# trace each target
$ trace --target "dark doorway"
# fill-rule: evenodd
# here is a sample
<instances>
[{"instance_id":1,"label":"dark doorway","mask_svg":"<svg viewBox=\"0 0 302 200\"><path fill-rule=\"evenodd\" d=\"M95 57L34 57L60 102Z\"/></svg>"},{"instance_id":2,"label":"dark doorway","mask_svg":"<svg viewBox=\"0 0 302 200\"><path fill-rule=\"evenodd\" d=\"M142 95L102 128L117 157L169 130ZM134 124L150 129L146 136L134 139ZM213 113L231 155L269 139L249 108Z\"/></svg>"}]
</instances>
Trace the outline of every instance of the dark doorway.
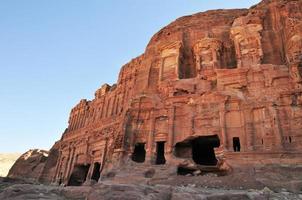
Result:
<instances>
[{"instance_id":1,"label":"dark doorway","mask_svg":"<svg viewBox=\"0 0 302 200\"><path fill-rule=\"evenodd\" d=\"M91 179L97 181L99 180L100 176L100 169L101 165L97 162L93 164L95 165L94 166L92 175Z\"/></svg>"},{"instance_id":2,"label":"dark doorway","mask_svg":"<svg viewBox=\"0 0 302 200\"><path fill-rule=\"evenodd\" d=\"M68 182L68 186L80 186L85 182L90 165L76 165L76 167L75 165L72 173L70 177Z\"/></svg>"},{"instance_id":3,"label":"dark doorway","mask_svg":"<svg viewBox=\"0 0 302 200\"><path fill-rule=\"evenodd\" d=\"M240 147L241 149L240 145L240 141L239 137L233 137L233 146L234 152L240 152ZM263 141L262 139L262 143L263 145Z\"/></svg>"},{"instance_id":4,"label":"dark doorway","mask_svg":"<svg viewBox=\"0 0 302 200\"><path fill-rule=\"evenodd\" d=\"M157 142L156 160L156 164L159 165L164 164L166 163L165 154L164 156L165 152L165 142Z\"/></svg>"},{"instance_id":5,"label":"dark doorway","mask_svg":"<svg viewBox=\"0 0 302 200\"><path fill-rule=\"evenodd\" d=\"M132 160L139 163L143 163L145 160L146 151L145 150L145 143L137 143L135 146L134 151L132 155Z\"/></svg>"},{"instance_id":6,"label":"dark doorway","mask_svg":"<svg viewBox=\"0 0 302 200\"><path fill-rule=\"evenodd\" d=\"M219 147L220 143L219 139L217 135L213 135L215 136L203 136L196 138L191 141L192 147L192 157L195 163L202 165L216 165L217 163L217 161L214 150L214 147Z\"/></svg>"}]
</instances>

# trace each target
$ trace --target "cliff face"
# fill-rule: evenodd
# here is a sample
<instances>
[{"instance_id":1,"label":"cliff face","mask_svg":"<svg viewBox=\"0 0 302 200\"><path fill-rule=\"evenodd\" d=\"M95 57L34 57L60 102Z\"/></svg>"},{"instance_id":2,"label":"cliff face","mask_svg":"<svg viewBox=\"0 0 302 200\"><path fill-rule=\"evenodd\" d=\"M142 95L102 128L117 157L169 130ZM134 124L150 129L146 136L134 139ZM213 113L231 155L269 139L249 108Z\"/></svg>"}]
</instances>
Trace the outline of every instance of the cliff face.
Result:
<instances>
[{"instance_id":1,"label":"cliff face","mask_svg":"<svg viewBox=\"0 0 302 200\"><path fill-rule=\"evenodd\" d=\"M185 167L184 160L195 165L223 167L226 162L229 166L258 163L301 163L302 135L302 2L298 0L266 0L248 10L215 10L184 17L178 19L154 35L143 54L122 67L117 84L110 86L106 84L96 91L94 100L82 100L72 109L69 120L69 125L58 144L58 159L54 170L47 177L52 177L52 181L73 185L79 185L90 179L98 180L101 175L113 168L129 163L131 159L136 162L143 162L148 165L162 164L166 166Z\"/></svg>"}]
</instances>

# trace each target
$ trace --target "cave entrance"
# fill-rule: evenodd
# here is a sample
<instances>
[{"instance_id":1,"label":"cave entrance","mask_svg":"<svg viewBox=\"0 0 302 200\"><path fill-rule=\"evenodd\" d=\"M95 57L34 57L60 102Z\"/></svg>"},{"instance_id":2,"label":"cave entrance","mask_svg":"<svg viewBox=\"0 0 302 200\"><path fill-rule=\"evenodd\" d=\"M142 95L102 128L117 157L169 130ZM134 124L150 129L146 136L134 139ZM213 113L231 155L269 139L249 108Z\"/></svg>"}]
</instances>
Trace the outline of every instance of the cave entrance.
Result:
<instances>
[{"instance_id":1,"label":"cave entrance","mask_svg":"<svg viewBox=\"0 0 302 200\"><path fill-rule=\"evenodd\" d=\"M145 143L137 143L135 146L134 151L132 155L132 160L139 163L143 163L145 160L146 151L145 150Z\"/></svg>"},{"instance_id":2,"label":"cave entrance","mask_svg":"<svg viewBox=\"0 0 302 200\"><path fill-rule=\"evenodd\" d=\"M91 179L97 181L97 183L100 177L100 167L101 167L100 163L96 162L95 164L94 162L94 166L92 175Z\"/></svg>"},{"instance_id":3,"label":"cave entrance","mask_svg":"<svg viewBox=\"0 0 302 200\"><path fill-rule=\"evenodd\" d=\"M213 135L215 136L201 136L192 140L191 145L192 143L192 157L195 163L202 165L216 165L217 163L217 161L214 150L215 147L219 147L220 143L219 139L217 135Z\"/></svg>"},{"instance_id":4,"label":"cave entrance","mask_svg":"<svg viewBox=\"0 0 302 200\"><path fill-rule=\"evenodd\" d=\"M220 141L217 135L213 135L211 136L200 136L196 138L186 140L182 142L180 142L175 145L174 154L176 157L189 159L191 157L196 164L205 165L216 165L217 161L214 150L215 147L219 147L220 143Z\"/></svg>"},{"instance_id":5,"label":"cave entrance","mask_svg":"<svg viewBox=\"0 0 302 200\"><path fill-rule=\"evenodd\" d=\"M90 165L75 165L72 173L70 177L67 185L70 186L80 186L85 182L89 169Z\"/></svg>"},{"instance_id":6,"label":"cave entrance","mask_svg":"<svg viewBox=\"0 0 302 200\"><path fill-rule=\"evenodd\" d=\"M164 141L162 142L157 142L156 155L156 163L157 165L161 165L166 163L165 154L164 156L165 152L165 143Z\"/></svg>"}]
</instances>

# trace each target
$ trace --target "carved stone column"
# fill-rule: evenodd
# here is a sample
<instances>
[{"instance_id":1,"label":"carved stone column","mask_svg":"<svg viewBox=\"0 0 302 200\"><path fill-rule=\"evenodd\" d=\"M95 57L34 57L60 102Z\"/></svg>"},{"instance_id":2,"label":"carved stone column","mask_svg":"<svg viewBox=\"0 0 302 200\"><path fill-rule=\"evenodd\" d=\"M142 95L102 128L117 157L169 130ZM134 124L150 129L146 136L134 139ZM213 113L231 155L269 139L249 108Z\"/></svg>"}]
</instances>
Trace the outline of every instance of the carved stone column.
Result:
<instances>
[{"instance_id":1,"label":"carved stone column","mask_svg":"<svg viewBox=\"0 0 302 200\"><path fill-rule=\"evenodd\" d=\"M283 147L283 138L282 131L280 126L280 122L278 114L278 110L273 106L269 107L269 110L273 119L272 118L273 122L273 128L276 141L276 143L277 147L281 149L282 151Z\"/></svg>"},{"instance_id":2,"label":"carved stone column","mask_svg":"<svg viewBox=\"0 0 302 200\"><path fill-rule=\"evenodd\" d=\"M104 98L106 97L102 96L104 97L101 97L100 103L101 109L100 107L100 112L97 114L96 112L97 117L98 115L97 119L102 119L103 118L103 114L105 109L105 104L104 106L105 103Z\"/></svg>"},{"instance_id":3,"label":"carved stone column","mask_svg":"<svg viewBox=\"0 0 302 200\"><path fill-rule=\"evenodd\" d=\"M155 121L154 110L152 110L150 115L151 121L151 129L148 134L147 149L146 161L149 162L151 162L152 158L153 148L154 141L155 129Z\"/></svg>"},{"instance_id":4,"label":"carved stone column","mask_svg":"<svg viewBox=\"0 0 302 200\"><path fill-rule=\"evenodd\" d=\"M190 131L190 135L194 135L195 133L195 125L196 109L196 105L195 103L191 105L190 121L191 125Z\"/></svg>"},{"instance_id":5,"label":"carved stone column","mask_svg":"<svg viewBox=\"0 0 302 200\"><path fill-rule=\"evenodd\" d=\"M67 170L64 175L65 182L67 185L68 179L69 175L70 177L71 171L73 166L72 166L74 161L74 157L75 149L74 147L71 147L70 154L69 158L70 156L70 158L67 164L66 170L67 168Z\"/></svg>"},{"instance_id":6,"label":"carved stone column","mask_svg":"<svg viewBox=\"0 0 302 200\"><path fill-rule=\"evenodd\" d=\"M226 130L225 115L226 111L223 109L224 110L220 110L219 114L220 118L221 136L222 136L223 149L226 150L228 149L228 145L227 136Z\"/></svg>"},{"instance_id":7,"label":"carved stone column","mask_svg":"<svg viewBox=\"0 0 302 200\"><path fill-rule=\"evenodd\" d=\"M71 151L72 151L71 147L69 147L68 152L68 157L66 159L65 163L62 163L62 164L64 167L63 175L62 175L64 179L68 176L66 175L68 170L68 168L71 158Z\"/></svg>"},{"instance_id":8,"label":"carved stone column","mask_svg":"<svg viewBox=\"0 0 302 200\"><path fill-rule=\"evenodd\" d=\"M71 117L69 123L69 131L72 131L74 128L73 129L74 125L74 119L75 118Z\"/></svg>"},{"instance_id":9,"label":"carved stone column","mask_svg":"<svg viewBox=\"0 0 302 200\"><path fill-rule=\"evenodd\" d=\"M51 182L57 182L60 177L59 176L61 170L62 160L61 161L62 157L62 152L63 151L59 150L59 154L56 165L55 170L55 174L52 178Z\"/></svg>"},{"instance_id":10,"label":"carved stone column","mask_svg":"<svg viewBox=\"0 0 302 200\"><path fill-rule=\"evenodd\" d=\"M172 153L174 141L174 124L175 112L175 108L174 106L172 107L168 110L168 135L167 144L166 153Z\"/></svg>"},{"instance_id":11,"label":"carved stone column","mask_svg":"<svg viewBox=\"0 0 302 200\"><path fill-rule=\"evenodd\" d=\"M253 151L254 149L254 129L253 124L252 109L248 109L244 111L245 123L245 129L246 149L249 151Z\"/></svg>"},{"instance_id":12,"label":"carved stone column","mask_svg":"<svg viewBox=\"0 0 302 200\"><path fill-rule=\"evenodd\" d=\"M85 183L89 183L92 177L94 169L94 163L91 163L91 164L88 171L86 178L84 185L85 185Z\"/></svg>"},{"instance_id":13,"label":"carved stone column","mask_svg":"<svg viewBox=\"0 0 302 200\"><path fill-rule=\"evenodd\" d=\"M74 128L75 130L79 128L79 121L80 115L79 112L76 116L75 123L75 127Z\"/></svg>"},{"instance_id":14,"label":"carved stone column","mask_svg":"<svg viewBox=\"0 0 302 200\"><path fill-rule=\"evenodd\" d=\"M113 99L111 103L111 106L109 114L110 118L111 117L115 115L115 111L117 98L117 95L116 94L112 97Z\"/></svg>"},{"instance_id":15,"label":"carved stone column","mask_svg":"<svg viewBox=\"0 0 302 200\"><path fill-rule=\"evenodd\" d=\"M76 118L73 114L71 124L71 129L72 131L76 129L75 125L76 127Z\"/></svg>"},{"instance_id":16,"label":"carved stone column","mask_svg":"<svg viewBox=\"0 0 302 200\"><path fill-rule=\"evenodd\" d=\"M108 106L107 101L106 95L104 95L103 100L103 105L102 103L103 108L102 106L101 118L106 118L106 111Z\"/></svg>"}]
</instances>

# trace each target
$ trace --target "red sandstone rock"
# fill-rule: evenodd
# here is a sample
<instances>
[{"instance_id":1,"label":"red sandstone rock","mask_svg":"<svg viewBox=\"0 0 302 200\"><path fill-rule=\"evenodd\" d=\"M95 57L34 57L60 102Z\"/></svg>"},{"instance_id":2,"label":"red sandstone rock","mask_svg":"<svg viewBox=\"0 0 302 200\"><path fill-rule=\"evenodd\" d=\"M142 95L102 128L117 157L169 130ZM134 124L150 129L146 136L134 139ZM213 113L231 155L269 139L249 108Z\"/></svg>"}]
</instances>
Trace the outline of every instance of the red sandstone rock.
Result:
<instances>
[{"instance_id":1,"label":"red sandstone rock","mask_svg":"<svg viewBox=\"0 0 302 200\"><path fill-rule=\"evenodd\" d=\"M49 152L47 151L35 149L34 150L30 150L25 153L19 157L8 173L7 177L12 178L27 179L36 180L40 177L45 165L48 155Z\"/></svg>"},{"instance_id":2,"label":"red sandstone rock","mask_svg":"<svg viewBox=\"0 0 302 200\"><path fill-rule=\"evenodd\" d=\"M110 86L106 84L96 91L94 100L82 100L71 110L68 127L57 145L59 151L55 169L47 177L55 182L73 185L80 185L86 180L94 179L98 180L100 173L105 174L113 168L129 164L130 157L137 162L144 162L150 165L160 164L176 167L185 161L195 164L194 168L205 169L203 165L222 166L225 170L231 166L260 163L264 164L273 163L302 164L302 138L302 1L294 0L266 0L249 9L209 11L179 18L153 36L144 53L121 68L117 84Z\"/></svg>"},{"instance_id":3,"label":"red sandstone rock","mask_svg":"<svg viewBox=\"0 0 302 200\"><path fill-rule=\"evenodd\" d=\"M43 168L43 170L39 176L38 179L38 181L42 183L47 184L51 183L52 179L56 172L56 166L58 161L59 151L59 143L55 143L55 144L50 150L48 154L48 156Z\"/></svg>"}]
</instances>

